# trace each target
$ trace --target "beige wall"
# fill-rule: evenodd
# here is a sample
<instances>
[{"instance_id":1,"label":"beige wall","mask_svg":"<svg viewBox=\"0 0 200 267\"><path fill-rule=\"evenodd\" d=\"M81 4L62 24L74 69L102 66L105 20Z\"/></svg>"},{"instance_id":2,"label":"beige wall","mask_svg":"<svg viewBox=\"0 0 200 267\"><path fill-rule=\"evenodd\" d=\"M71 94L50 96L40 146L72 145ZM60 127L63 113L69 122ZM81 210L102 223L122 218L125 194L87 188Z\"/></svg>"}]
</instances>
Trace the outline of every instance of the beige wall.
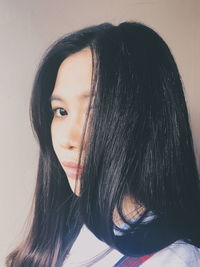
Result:
<instances>
[{"instance_id":1,"label":"beige wall","mask_svg":"<svg viewBox=\"0 0 200 267\"><path fill-rule=\"evenodd\" d=\"M0 212L1 216L0 225L0 266L4 266L3 261L6 254L15 244L19 238L30 206L35 182L38 153L38 148L32 134L29 121L29 100L32 83L37 64L45 48L60 35L82 27L107 21L116 24L129 19L143 22L152 27L167 41L177 61L184 82L194 139L198 161L200 157L200 107L199 103L200 97L200 77L199 73L200 65L200 0L98 0L72 0L35 0L31 1L23 0L0 0L0 83L1 87L0 94L1 123L0 142L1 151L0 156L1 167L0 174Z\"/></svg>"}]
</instances>

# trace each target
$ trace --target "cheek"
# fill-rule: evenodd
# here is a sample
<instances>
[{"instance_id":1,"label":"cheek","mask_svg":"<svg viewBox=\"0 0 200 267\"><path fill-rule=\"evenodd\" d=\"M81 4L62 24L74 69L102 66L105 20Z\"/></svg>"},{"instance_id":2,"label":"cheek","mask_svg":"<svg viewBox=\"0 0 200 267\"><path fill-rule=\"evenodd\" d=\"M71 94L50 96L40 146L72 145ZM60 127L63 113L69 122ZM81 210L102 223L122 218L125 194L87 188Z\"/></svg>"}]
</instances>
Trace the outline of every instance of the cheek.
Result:
<instances>
[{"instance_id":1,"label":"cheek","mask_svg":"<svg viewBox=\"0 0 200 267\"><path fill-rule=\"evenodd\" d=\"M51 127L51 138L53 147L55 151L56 152L57 152L58 142L58 132L59 134L58 128L52 120Z\"/></svg>"}]
</instances>

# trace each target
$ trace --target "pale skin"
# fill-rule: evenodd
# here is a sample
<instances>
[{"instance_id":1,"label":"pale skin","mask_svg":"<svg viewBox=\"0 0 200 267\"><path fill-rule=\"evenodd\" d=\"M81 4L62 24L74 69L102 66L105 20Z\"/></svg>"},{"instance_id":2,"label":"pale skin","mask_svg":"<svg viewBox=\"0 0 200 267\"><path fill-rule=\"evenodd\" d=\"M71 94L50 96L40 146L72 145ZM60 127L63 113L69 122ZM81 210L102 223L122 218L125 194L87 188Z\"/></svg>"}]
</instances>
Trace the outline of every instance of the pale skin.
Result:
<instances>
[{"instance_id":1,"label":"pale skin","mask_svg":"<svg viewBox=\"0 0 200 267\"><path fill-rule=\"evenodd\" d=\"M85 120L86 120L86 114L89 102L89 96L91 87L92 69L92 54L90 48L86 48L76 53L71 55L63 61L59 68L54 88L52 94L52 96L60 98L51 101L51 105L52 109L56 109L54 115L51 126L51 135L54 151L60 163L64 160L76 162L78 165L78 158L80 150L82 134ZM126 196L123 201L123 213L127 214L125 218L130 219L138 215L143 209L139 208L135 201L131 197ZM78 196L80 187L80 180L79 178L75 189L75 179L70 177L67 173L66 169L62 165L72 191ZM113 220L117 225L123 222L115 208L113 215ZM84 149L83 154L84 156Z\"/></svg>"}]
</instances>

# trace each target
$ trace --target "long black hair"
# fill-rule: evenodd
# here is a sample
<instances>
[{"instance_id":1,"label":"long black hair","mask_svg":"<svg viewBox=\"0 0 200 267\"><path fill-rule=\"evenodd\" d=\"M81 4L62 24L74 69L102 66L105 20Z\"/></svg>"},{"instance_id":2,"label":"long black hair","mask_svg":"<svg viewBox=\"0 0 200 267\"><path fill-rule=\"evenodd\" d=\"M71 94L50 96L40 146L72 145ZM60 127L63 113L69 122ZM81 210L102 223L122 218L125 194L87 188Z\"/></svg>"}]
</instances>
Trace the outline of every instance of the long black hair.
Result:
<instances>
[{"instance_id":1,"label":"long black hair","mask_svg":"<svg viewBox=\"0 0 200 267\"><path fill-rule=\"evenodd\" d=\"M188 114L181 80L176 63L166 43L155 31L141 23L129 21L115 26L110 23L105 23L88 27L71 33L61 38L49 47L41 62L36 75L33 87L30 105L30 114L34 132L40 147L37 180L34 202L34 214L30 232L19 247L7 256L7 266L62 266L84 223L97 237L125 255L134 256L139 256L158 251L169 244L177 240L182 240L200 247L200 193L199 178ZM71 190L65 174L57 158L53 149L50 131L51 122L53 117L49 99L53 90L58 69L64 59L88 46L92 51L93 67L91 90L91 95L95 94L94 107L89 121L89 107L85 127L89 122L87 152L84 161L84 170L81 176L81 185L80 196L76 196ZM131 223L123 216L122 201L126 195L133 197L144 211L136 222ZM113 211L116 206L122 220L130 225L130 229L123 232L122 236L115 236L113 232ZM150 212L154 213L153 219L149 221L145 220ZM79 164L81 159L84 136L79 157Z\"/></svg>"}]
</instances>

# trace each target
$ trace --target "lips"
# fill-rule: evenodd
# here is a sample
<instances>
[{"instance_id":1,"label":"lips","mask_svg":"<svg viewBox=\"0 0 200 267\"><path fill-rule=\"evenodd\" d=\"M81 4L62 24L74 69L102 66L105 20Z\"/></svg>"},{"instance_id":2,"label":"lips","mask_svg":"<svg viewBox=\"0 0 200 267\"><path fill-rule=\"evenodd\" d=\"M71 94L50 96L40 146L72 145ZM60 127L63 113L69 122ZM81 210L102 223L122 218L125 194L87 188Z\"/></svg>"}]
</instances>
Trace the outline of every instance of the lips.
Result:
<instances>
[{"instance_id":1,"label":"lips","mask_svg":"<svg viewBox=\"0 0 200 267\"><path fill-rule=\"evenodd\" d=\"M78 166L75 162L69 161L70 162L64 161L63 160L62 165L63 165L65 170L66 170L67 176L70 176L71 178L75 178L78 172L78 174L79 176L82 172L83 168L81 166L78 170Z\"/></svg>"},{"instance_id":2,"label":"lips","mask_svg":"<svg viewBox=\"0 0 200 267\"><path fill-rule=\"evenodd\" d=\"M77 169L78 168L78 164L74 163L76 162L68 161L62 161L62 165L69 168L76 168ZM81 169L82 169L81 165L80 168Z\"/></svg>"}]
</instances>

